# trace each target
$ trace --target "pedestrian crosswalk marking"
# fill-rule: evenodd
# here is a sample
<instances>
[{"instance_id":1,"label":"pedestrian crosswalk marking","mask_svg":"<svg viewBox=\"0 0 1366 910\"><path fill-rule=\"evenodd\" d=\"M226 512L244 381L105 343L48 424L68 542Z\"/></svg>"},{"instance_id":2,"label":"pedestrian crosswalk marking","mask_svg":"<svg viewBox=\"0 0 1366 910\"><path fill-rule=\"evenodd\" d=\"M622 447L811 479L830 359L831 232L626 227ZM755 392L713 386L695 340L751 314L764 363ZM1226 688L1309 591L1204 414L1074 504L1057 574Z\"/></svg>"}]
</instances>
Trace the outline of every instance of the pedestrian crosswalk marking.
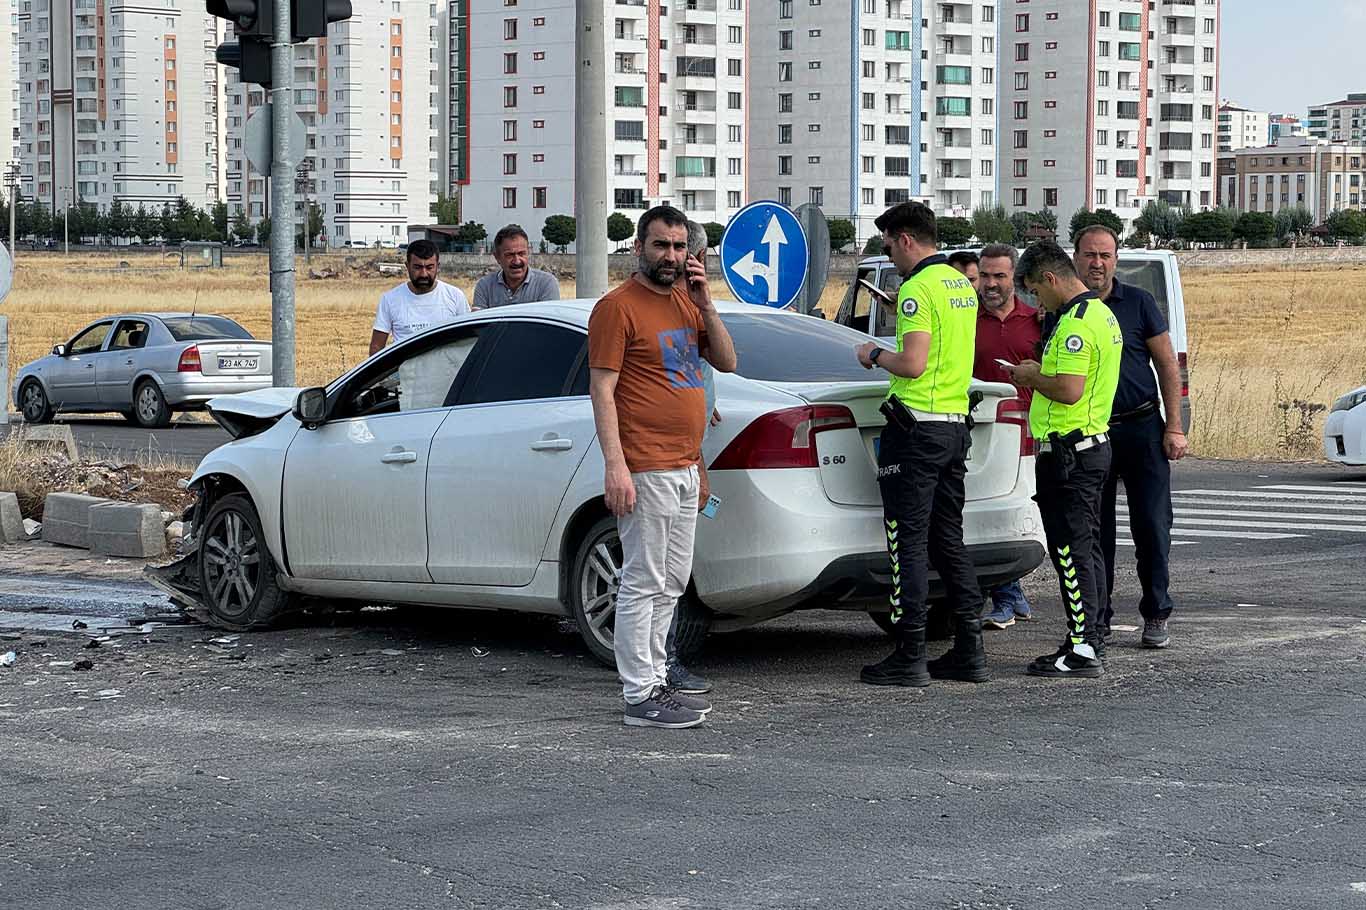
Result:
<instances>
[{"instance_id":1,"label":"pedestrian crosswalk marking","mask_svg":"<svg viewBox=\"0 0 1366 910\"><path fill-rule=\"evenodd\" d=\"M1304 484L1282 483L1257 485L1235 490L1198 489L1174 490L1172 496L1174 523L1172 534L1172 546L1196 544L1205 539L1228 539L1253 543L1321 536L1366 534L1366 483L1330 484L1321 482ZM1127 498L1122 495L1117 498L1116 510L1120 525L1117 544L1128 547L1134 546L1127 529L1129 510Z\"/></svg>"}]
</instances>

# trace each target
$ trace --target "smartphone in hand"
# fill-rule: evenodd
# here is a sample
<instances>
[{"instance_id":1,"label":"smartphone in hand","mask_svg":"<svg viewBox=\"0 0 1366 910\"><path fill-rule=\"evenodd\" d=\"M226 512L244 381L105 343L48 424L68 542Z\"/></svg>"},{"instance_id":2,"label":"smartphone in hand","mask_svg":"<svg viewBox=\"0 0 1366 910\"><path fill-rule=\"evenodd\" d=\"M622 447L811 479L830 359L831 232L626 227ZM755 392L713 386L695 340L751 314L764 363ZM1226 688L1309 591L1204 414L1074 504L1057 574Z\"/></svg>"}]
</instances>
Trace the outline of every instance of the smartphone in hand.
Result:
<instances>
[{"instance_id":1,"label":"smartphone in hand","mask_svg":"<svg viewBox=\"0 0 1366 910\"><path fill-rule=\"evenodd\" d=\"M1015 364L1008 361L1000 358L996 358L995 362L999 365L1006 368L1013 368L1018 366L1018 364Z\"/></svg>"}]
</instances>

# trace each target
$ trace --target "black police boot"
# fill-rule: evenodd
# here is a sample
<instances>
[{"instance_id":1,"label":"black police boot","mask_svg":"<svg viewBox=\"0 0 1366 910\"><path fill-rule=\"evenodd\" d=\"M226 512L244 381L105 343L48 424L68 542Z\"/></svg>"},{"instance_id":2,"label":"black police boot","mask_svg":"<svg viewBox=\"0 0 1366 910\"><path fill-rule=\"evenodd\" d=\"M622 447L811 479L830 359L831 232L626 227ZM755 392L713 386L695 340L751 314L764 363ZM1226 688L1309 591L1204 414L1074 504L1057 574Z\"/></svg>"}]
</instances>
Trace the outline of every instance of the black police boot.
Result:
<instances>
[{"instance_id":1,"label":"black police boot","mask_svg":"<svg viewBox=\"0 0 1366 910\"><path fill-rule=\"evenodd\" d=\"M1103 663L1096 655L1093 646L1088 644L1074 645L1068 641L1052 654L1040 656L1028 665L1027 670L1028 675L1052 678L1095 678L1103 675Z\"/></svg>"},{"instance_id":2,"label":"black police boot","mask_svg":"<svg viewBox=\"0 0 1366 910\"><path fill-rule=\"evenodd\" d=\"M926 668L926 646L924 629L916 633L898 631L898 644L896 650L888 657L877 664L864 666L859 677L865 684L885 686L924 687L930 684L930 675Z\"/></svg>"},{"instance_id":3,"label":"black police boot","mask_svg":"<svg viewBox=\"0 0 1366 910\"><path fill-rule=\"evenodd\" d=\"M991 677L986 665L980 630L974 635L965 635L960 632L955 638L954 646L941 657L927 661L927 670L933 679L954 680L976 683L988 682Z\"/></svg>"}]
</instances>

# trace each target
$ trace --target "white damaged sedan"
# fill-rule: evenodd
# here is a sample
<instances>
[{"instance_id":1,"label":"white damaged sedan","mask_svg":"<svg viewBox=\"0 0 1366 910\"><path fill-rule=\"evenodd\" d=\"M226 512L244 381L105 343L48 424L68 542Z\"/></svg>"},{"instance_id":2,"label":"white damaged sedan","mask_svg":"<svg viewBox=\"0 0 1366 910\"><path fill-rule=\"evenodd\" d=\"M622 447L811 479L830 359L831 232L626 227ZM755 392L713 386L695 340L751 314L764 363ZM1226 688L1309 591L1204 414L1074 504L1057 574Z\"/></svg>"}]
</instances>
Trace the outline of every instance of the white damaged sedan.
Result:
<instances>
[{"instance_id":1,"label":"white damaged sedan","mask_svg":"<svg viewBox=\"0 0 1366 910\"><path fill-rule=\"evenodd\" d=\"M571 616L592 653L609 664L621 551L615 522L603 504L603 466L588 393L587 328L592 300L501 307L474 313L382 351L323 389L275 389L210 401L212 416L237 438L205 457L191 481L196 495L186 559L149 573L160 586L199 603L213 621L234 630L265 627L287 610L294 594L365 603L397 603L512 610ZM715 377L721 423L703 446L713 493L722 501L713 518L700 518L693 578L681 608L680 645L692 651L707 631L738 628L802 608L864 610L885 625L890 583L875 462L887 377L860 368L853 351L867 336L817 318L723 302L717 305L738 349L739 372ZM967 479L966 540L984 588L1017 579L1034 569L1046 555L1032 491L1032 448L1023 407L1008 384L974 384L979 397Z\"/></svg>"},{"instance_id":2,"label":"white damaged sedan","mask_svg":"<svg viewBox=\"0 0 1366 910\"><path fill-rule=\"evenodd\" d=\"M1366 385L1344 395L1335 401L1325 422L1324 439L1326 456L1329 460L1343 465L1366 466Z\"/></svg>"}]
</instances>

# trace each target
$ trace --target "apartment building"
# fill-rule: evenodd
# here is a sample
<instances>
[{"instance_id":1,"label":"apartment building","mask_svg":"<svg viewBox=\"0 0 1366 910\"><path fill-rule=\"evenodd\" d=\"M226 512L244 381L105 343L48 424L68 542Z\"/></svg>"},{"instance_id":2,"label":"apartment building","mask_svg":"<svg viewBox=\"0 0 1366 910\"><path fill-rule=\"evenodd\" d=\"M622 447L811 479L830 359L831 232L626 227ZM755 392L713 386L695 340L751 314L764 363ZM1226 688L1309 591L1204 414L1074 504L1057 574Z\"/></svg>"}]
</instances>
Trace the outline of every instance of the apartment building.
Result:
<instances>
[{"instance_id":1,"label":"apartment building","mask_svg":"<svg viewBox=\"0 0 1366 910\"><path fill-rule=\"evenodd\" d=\"M1052 208L1064 219L1081 207L1110 209L1131 220L1148 200L1158 199L1202 211L1215 205L1216 113L1220 3L1216 0L1058 0L1047 4L1010 4L1010 21L1002 23L1001 133L1004 201L1012 212Z\"/></svg>"},{"instance_id":2,"label":"apartment building","mask_svg":"<svg viewBox=\"0 0 1366 910\"><path fill-rule=\"evenodd\" d=\"M200 8L154 7L102 0L22 0L17 14L20 104L20 152L23 192L54 210L82 201L106 207L117 199L128 205L160 206L181 196L201 207L216 200L220 182L209 153L218 140L214 118L208 116L214 90L206 11Z\"/></svg>"},{"instance_id":3,"label":"apartment building","mask_svg":"<svg viewBox=\"0 0 1366 910\"><path fill-rule=\"evenodd\" d=\"M1308 112L1307 128L1311 137L1336 142L1356 141L1363 139L1363 123L1366 119L1366 93L1350 93L1345 99L1311 107Z\"/></svg>"},{"instance_id":4,"label":"apartment building","mask_svg":"<svg viewBox=\"0 0 1366 910\"><path fill-rule=\"evenodd\" d=\"M603 0L607 27L607 161L611 208L634 217L653 204L667 203L680 207L696 220L724 222L747 201L746 149L750 71L747 50L748 15L745 0ZM445 178L460 191L464 217L485 224L491 233L504 223L520 223L535 242L547 216L574 212L575 84L575 0L450 0L448 34L451 95Z\"/></svg>"},{"instance_id":5,"label":"apartment building","mask_svg":"<svg viewBox=\"0 0 1366 910\"><path fill-rule=\"evenodd\" d=\"M1287 138L1275 145L1241 149L1219 155L1219 185L1220 203L1242 211L1257 211L1273 214L1285 207L1303 206L1310 210L1316 223L1321 223L1336 210L1366 208L1366 142L1333 143L1315 138Z\"/></svg>"},{"instance_id":6,"label":"apartment building","mask_svg":"<svg viewBox=\"0 0 1366 910\"><path fill-rule=\"evenodd\" d=\"M5 75L0 81L0 175L9 163L18 161L19 152L20 104L20 92L18 76L18 45L19 23L15 0L0 0L0 72ZM8 194L8 190L0 186L0 192Z\"/></svg>"},{"instance_id":7,"label":"apartment building","mask_svg":"<svg viewBox=\"0 0 1366 910\"><path fill-rule=\"evenodd\" d=\"M827 216L851 219L860 239L875 233L874 219L889 206L909 199L924 202L941 214L961 215L998 202L997 147L998 4L955 2L922 3L917 0L859 0L851 4L824 4L801 0L778 0L751 8L752 104L749 155L752 195L794 206L809 202L821 205Z\"/></svg>"},{"instance_id":8,"label":"apartment building","mask_svg":"<svg viewBox=\"0 0 1366 910\"><path fill-rule=\"evenodd\" d=\"M302 220L305 197L321 206L324 221L322 242L328 246L395 244L406 241L408 224L428 223L430 207L440 186L439 109L443 88L436 59L438 19L429 0L390 0L355 6L351 19L330 25L327 37L294 46L294 103L307 128L307 143L301 159L296 212ZM253 223L270 214L269 178L256 172L246 160L243 139L247 119L267 100L261 86L241 83L236 70L227 70L227 198L231 215L243 210Z\"/></svg>"},{"instance_id":9,"label":"apartment building","mask_svg":"<svg viewBox=\"0 0 1366 910\"><path fill-rule=\"evenodd\" d=\"M1222 153L1250 147L1260 147L1272 141L1270 137L1270 114L1266 112L1251 111L1226 101L1219 106L1217 143L1218 151Z\"/></svg>"},{"instance_id":10,"label":"apartment building","mask_svg":"<svg viewBox=\"0 0 1366 910\"><path fill-rule=\"evenodd\" d=\"M1302 119L1295 115L1281 114L1272 114L1269 118L1269 142L1274 145L1284 138L1308 138L1310 134Z\"/></svg>"}]
</instances>

